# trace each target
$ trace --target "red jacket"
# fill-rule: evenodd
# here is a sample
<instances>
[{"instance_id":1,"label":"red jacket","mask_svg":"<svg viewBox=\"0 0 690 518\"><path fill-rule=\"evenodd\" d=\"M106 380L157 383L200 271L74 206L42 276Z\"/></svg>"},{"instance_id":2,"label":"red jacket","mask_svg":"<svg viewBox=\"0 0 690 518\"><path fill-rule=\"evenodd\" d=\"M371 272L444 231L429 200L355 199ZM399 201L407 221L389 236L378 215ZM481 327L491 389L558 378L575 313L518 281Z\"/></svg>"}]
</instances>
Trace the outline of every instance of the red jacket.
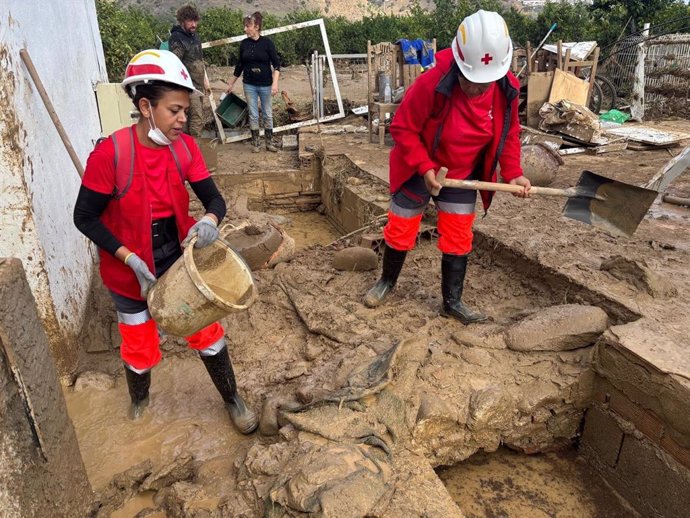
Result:
<instances>
[{"instance_id":1,"label":"red jacket","mask_svg":"<svg viewBox=\"0 0 690 518\"><path fill-rule=\"evenodd\" d=\"M135 154L135 162L131 185L122 198L111 198L100 219L103 223L121 243L144 260L147 264L150 271L155 273L152 245L152 223L151 206L147 190L146 174ZM100 271L104 284L115 293L134 299L141 300L139 284L133 271L119 259L99 248L100 262ZM189 196L179 172L172 164L167 170L167 177L170 187L171 198L180 242L184 239L195 221L189 214ZM180 138L191 138L182 134Z\"/></svg>"},{"instance_id":2,"label":"red jacket","mask_svg":"<svg viewBox=\"0 0 690 518\"><path fill-rule=\"evenodd\" d=\"M453 164L436 162L436 151L457 134L458 129L446 124L453 99L461 92L458 80L460 73L450 48L436 53L437 65L417 78L406 94L392 121L390 131L395 143L390 155L389 167L390 187L391 192L397 192L404 183L415 174L422 175L430 169L438 170L442 165L449 169L448 178L463 178L453 171ZM483 159L480 180L496 182L496 168L500 161L502 179L509 181L523 174L520 162L520 125L518 115L519 82L511 72L495 83L493 105L493 137ZM481 190L484 209L488 211L493 193Z\"/></svg>"}]
</instances>

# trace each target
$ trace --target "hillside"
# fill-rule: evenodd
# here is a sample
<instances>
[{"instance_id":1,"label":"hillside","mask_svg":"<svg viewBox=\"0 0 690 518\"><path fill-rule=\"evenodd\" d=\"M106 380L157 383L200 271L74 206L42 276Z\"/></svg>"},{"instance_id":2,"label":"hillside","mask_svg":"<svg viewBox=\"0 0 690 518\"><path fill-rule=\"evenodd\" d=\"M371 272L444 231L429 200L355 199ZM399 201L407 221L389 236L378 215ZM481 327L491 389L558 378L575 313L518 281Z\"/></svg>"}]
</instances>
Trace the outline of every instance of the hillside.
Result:
<instances>
[{"instance_id":1,"label":"hillside","mask_svg":"<svg viewBox=\"0 0 690 518\"><path fill-rule=\"evenodd\" d=\"M206 9L217 7L224 7L240 10L249 13L257 10L277 15L284 15L297 10L317 10L327 16L343 16L349 19L359 19L364 16L378 13L399 14L408 12L414 0L248 0L197 0L195 3L202 12ZM177 8L184 3L184 0L115 0L119 5L128 6L136 6L149 11L156 15L165 15L172 16ZM433 8L434 0L420 0L420 5L425 8Z\"/></svg>"}]
</instances>

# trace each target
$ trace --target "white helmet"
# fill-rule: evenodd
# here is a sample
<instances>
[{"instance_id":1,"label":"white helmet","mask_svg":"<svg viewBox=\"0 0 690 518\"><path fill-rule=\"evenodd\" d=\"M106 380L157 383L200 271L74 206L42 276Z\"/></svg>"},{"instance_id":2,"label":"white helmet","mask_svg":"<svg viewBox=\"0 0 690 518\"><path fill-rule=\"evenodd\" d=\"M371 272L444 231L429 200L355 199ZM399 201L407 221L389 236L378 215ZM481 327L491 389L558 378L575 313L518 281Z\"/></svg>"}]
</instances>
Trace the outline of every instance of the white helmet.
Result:
<instances>
[{"instance_id":1,"label":"white helmet","mask_svg":"<svg viewBox=\"0 0 690 518\"><path fill-rule=\"evenodd\" d=\"M480 10L465 18L458 28L456 35L452 43L452 49L454 57L464 77L468 80L475 83L489 83L500 79L505 76L509 69L512 59L513 46L509 34L508 28L504 20L498 13Z\"/></svg>"},{"instance_id":2,"label":"white helmet","mask_svg":"<svg viewBox=\"0 0 690 518\"><path fill-rule=\"evenodd\" d=\"M189 89L193 94L202 95L194 86L187 69L175 54L166 50L150 49L138 53L132 58L127 66L122 86L128 94L132 87L152 81L157 81L175 84Z\"/></svg>"}]
</instances>

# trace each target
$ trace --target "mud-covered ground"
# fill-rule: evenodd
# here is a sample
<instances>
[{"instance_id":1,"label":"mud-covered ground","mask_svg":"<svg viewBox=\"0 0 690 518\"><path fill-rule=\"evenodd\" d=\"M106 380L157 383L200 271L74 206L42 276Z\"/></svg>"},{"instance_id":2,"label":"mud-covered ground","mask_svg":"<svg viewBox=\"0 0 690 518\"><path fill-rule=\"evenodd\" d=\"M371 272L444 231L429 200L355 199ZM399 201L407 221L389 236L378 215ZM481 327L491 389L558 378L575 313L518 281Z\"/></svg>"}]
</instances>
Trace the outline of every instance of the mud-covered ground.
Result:
<instances>
[{"instance_id":1,"label":"mud-covered ground","mask_svg":"<svg viewBox=\"0 0 690 518\"><path fill-rule=\"evenodd\" d=\"M569 350L520 350L506 340L520 326L557 308L578 304L603 309L609 324L621 324L643 317L681 344L688 329L689 248L689 209L657 203L631 240L618 238L560 215L562 200L547 198L519 199L498 194L487 217L476 222L476 250L470 262L465 300L492 317L487 325L466 327L440 317L440 255L433 240L422 239L409 258L388 304L374 310L363 307L362 296L376 279L378 271L344 272L332 268L333 257L347 242L329 248L321 245L331 240L321 222L292 226L305 245L291 262L255 274L262 299L247 312L225 318L226 335L242 392L253 407L280 410L264 413L263 434L245 438L233 431L218 396L198 359L174 338L164 343L164 361L153 371L152 402L143 421L135 424L126 421L127 394L116 349L85 355L84 369L106 374L80 391L66 388L67 399L91 482L102 500L104 514L128 500L128 509L150 508L171 516L258 516L268 508L294 516L319 506L340 517L347 507L330 494L347 494L364 484L351 501L379 516L460 516L460 508L473 515L483 501L453 490L456 506L431 468L466 460L479 450L494 451L501 443L527 453L571 447L576 438L589 387L592 338ZM636 185L648 180L678 149L567 157L552 187L573 186L584 168ZM375 363L396 345L395 359L383 377L357 384L359 368ZM242 143L225 147L219 163L238 163L252 156ZM358 144L347 151L354 163L365 163L377 148ZM690 176L684 175L668 191L678 196L690 197ZM111 477L148 459L152 465L140 467L113 486ZM108 300L101 291L92 307L105 312ZM295 158L283 151L274 158L272 168ZM152 484L172 462L176 475ZM310 226L320 227L321 242L308 239ZM688 122L663 124L665 128L689 131ZM325 458L346 458L345 467L329 465Z\"/></svg>"}]
</instances>

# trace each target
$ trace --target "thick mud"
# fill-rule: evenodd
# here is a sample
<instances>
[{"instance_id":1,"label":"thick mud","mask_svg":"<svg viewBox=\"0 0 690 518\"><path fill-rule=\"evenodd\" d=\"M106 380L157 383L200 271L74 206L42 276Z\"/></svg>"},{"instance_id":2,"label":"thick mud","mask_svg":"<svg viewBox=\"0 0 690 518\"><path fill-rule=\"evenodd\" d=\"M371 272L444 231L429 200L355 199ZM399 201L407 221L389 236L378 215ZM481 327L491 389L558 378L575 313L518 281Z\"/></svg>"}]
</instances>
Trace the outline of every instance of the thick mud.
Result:
<instances>
[{"instance_id":1,"label":"thick mud","mask_svg":"<svg viewBox=\"0 0 690 518\"><path fill-rule=\"evenodd\" d=\"M491 315L491 324L466 327L440 317L440 255L433 241L422 241L411 255L388 304L373 310L363 307L362 297L379 272L341 272L330 266L337 249L316 246L300 251L291 263L255 273L262 299L248 311L225 318L226 337L241 391L257 411L263 410L265 439L239 436L232 428L221 401L198 358L179 341L170 337L164 345L164 361L153 370L151 402L142 419L134 423L127 420L128 395L115 350L110 356L117 383L90 385L78 392L67 389L67 401L91 483L100 493L105 509L129 505L142 486L114 492L111 480L118 474L147 461L160 470L183 455L192 455L195 474L191 482L180 481L160 490L179 491L178 483L194 483L196 490L177 497L185 506L238 516L258 516L266 498L282 508L295 508L294 502L268 490L290 474L304 454L315 456L327 444L378 444L366 457L387 468L369 482L381 491L360 502L365 510L383 497L384 516L421 516L423 511L408 501L390 498L389 492L418 493L404 484L401 462L430 467L463 461L481 449L492 451L502 442L529 453L570 445L577 434L588 391L592 336L566 350L509 350L508 330L527 325L530 317L563 302L587 302L568 293L567 286L548 285L542 279L516 275L487 250L478 250L470 263L465 301ZM373 372L368 363L409 336L400 347L400 355L378 381L356 373ZM451 516L459 512L449 500L435 516ZM152 510L171 509L170 498L158 497ZM338 491L354 490L341 480ZM237 492L238 476L247 489ZM431 491L445 491L438 482ZM312 475L292 472L295 477Z\"/></svg>"},{"instance_id":2,"label":"thick mud","mask_svg":"<svg viewBox=\"0 0 690 518\"><path fill-rule=\"evenodd\" d=\"M127 416L129 397L123 374L114 378L115 384L110 388L91 385L79 391L66 388L65 395L69 414L73 422L89 479L103 506L102 516L128 518L145 509L160 509L153 501L156 491L124 491L122 483L114 485L120 490L114 492L111 482L117 475L145 462L150 462L154 469L166 466L182 455L191 455L194 460L194 482L203 487L202 507L206 502L208 511L217 510L221 500L235 494L233 471L236 460L243 457L256 438L243 436L233 428L221 399L196 354L188 351L163 360L153 371L150 404L140 420L133 422ZM164 513L145 516L171 516ZM238 375L240 385L244 376Z\"/></svg>"},{"instance_id":3,"label":"thick mud","mask_svg":"<svg viewBox=\"0 0 690 518\"><path fill-rule=\"evenodd\" d=\"M283 227L286 231L295 241L295 247L299 250L310 247L314 245L328 245L337 239L339 235L335 229L328 221L327 217L314 211L307 212L292 212L283 215L287 221Z\"/></svg>"},{"instance_id":4,"label":"thick mud","mask_svg":"<svg viewBox=\"0 0 690 518\"><path fill-rule=\"evenodd\" d=\"M636 516L576 454L573 450L559 453L549 453L527 456L502 448L492 454L479 453L462 463L452 467L436 470L447 489L468 518L571 518L575 517L600 518L626 518Z\"/></svg>"},{"instance_id":5,"label":"thick mud","mask_svg":"<svg viewBox=\"0 0 690 518\"><path fill-rule=\"evenodd\" d=\"M683 336L688 303L657 287L669 284L680 294L688 289L687 213L657 203L632 240L618 240L600 231L559 216L562 200L520 200L498 194L487 219L478 219L463 301L491 316L487 325L466 326L440 317L440 254L433 240L422 239L408 258L396 288L385 305L372 310L363 306L362 297L378 277L379 271L349 272L333 269L333 257L348 241L326 247L335 237L320 214L287 214L285 226L298 243L294 260L254 274L262 297L249 311L224 318L226 337L241 392L262 417L262 434L243 438L232 429L220 399L197 357L180 340L169 338L163 346L164 360L153 372L151 405L137 424L126 421L127 393L116 348L93 354L82 365L115 376L114 388L89 386L78 393L66 388L68 404L92 485L99 491L104 513L123 505L171 516L295 516L320 512L322 516L462 516L462 511L480 516L518 516L534 493L546 503L544 509L568 509L576 501L594 517L601 511L598 487L580 484L588 479L572 458L563 464L557 456L520 458L503 451L499 464L511 468L498 474L480 451L493 452L503 445L530 454L571 448L579 437L584 409L590 404L592 379L592 345L608 324L624 324L644 316L663 322L670 337ZM552 187L574 185L580 169L591 169L635 184L645 181L666 161L656 151L633 155L577 158L560 169ZM431 468L463 463L442 475L458 470L475 495L455 491L451 480L445 489ZM182 476L164 479L155 489L141 481L172 465L189 466ZM475 494L484 488L480 480L503 490L487 497L498 512L488 514ZM543 473L564 475L563 485L547 487ZM514 487L517 478L533 481L512 494L507 489L510 472ZM108 308L107 294L97 290L92 308ZM397 347L388 371L380 372L383 355ZM686 178L673 183L674 194L683 195L690 184ZM549 335L534 333L534 323L544 322ZM601 516L624 516L613 506ZM116 474L137 468L122 478Z\"/></svg>"}]
</instances>

